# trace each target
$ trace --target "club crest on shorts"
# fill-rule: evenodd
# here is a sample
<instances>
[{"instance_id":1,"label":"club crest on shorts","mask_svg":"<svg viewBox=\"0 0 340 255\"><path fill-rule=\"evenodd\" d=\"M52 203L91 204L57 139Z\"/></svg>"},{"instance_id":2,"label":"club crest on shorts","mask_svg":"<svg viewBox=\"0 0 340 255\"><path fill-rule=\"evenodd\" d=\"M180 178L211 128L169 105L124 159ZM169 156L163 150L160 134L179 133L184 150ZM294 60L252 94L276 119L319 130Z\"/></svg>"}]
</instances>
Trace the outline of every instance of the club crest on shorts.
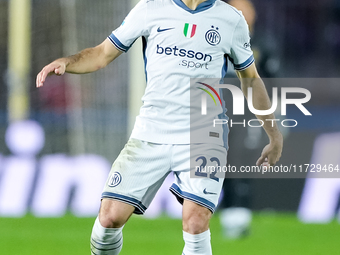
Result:
<instances>
[{"instance_id":1,"label":"club crest on shorts","mask_svg":"<svg viewBox=\"0 0 340 255\"><path fill-rule=\"evenodd\" d=\"M218 31L219 28L217 27L211 26L212 29L208 30L205 35L205 38L206 40L210 45L215 46L219 44L221 40L221 37Z\"/></svg>"},{"instance_id":2,"label":"club crest on shorts","mask_svg":"<svg viewBox=\"0 0 340 255\"><path fill-rule=\"evenodd\" d=\"M121 182L122 178L119 172L114 172L111 177L108 183L108 186L113 187L114 187L118 186Z\"/></svg>"}]
</instances>

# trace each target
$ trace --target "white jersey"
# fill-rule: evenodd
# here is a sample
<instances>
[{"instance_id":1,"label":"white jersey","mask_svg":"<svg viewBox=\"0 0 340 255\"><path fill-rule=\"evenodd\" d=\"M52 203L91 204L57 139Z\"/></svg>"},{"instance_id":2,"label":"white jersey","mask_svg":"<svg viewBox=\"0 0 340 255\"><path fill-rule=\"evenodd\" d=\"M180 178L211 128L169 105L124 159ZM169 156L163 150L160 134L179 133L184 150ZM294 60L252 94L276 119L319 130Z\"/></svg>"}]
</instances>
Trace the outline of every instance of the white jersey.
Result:
<instances>
[{"instance_id":1,"label":"white jersey","mask_svg":"<svg viewBox=\"0 0 340 255\"><path fill-rule=\"evenodd\" d=\"M180 0L141 0L127 16L121 26L114 31L108 38L120 51L127 51L139 36L143 39L145 67L147 82L147 86L143 99L143 105L137 118L131 137L137 139L155 143L172 144L190 144L190 78L223 78L227 69L226 58L230 58L237 70L244 70L254 62L253 54L251 49L248 26L242 14L234 8L219 0L208 0L200 4L196 10L191 10ZM206 137L202 137L202 142L215 143L223 145L222 140L212 136L207 132ZM219 113L224 111L221 106Z\"/></svg>"}]
</instances>

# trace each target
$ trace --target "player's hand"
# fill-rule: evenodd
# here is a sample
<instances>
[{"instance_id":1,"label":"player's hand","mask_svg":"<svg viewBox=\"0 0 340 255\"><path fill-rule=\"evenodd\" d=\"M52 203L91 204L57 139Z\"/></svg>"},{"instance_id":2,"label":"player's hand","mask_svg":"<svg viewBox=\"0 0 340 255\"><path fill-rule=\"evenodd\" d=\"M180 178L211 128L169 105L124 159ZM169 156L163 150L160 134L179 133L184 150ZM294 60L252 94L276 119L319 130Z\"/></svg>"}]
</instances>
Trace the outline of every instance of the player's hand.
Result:
<instances>
[{"instance_id":1,"label":"player's hand","mask_svg":"<svg viewBox=\"0 0 340 255\"><path fill-rule=\"evenodd\" d=\"M256 165L259 166L261 165L267 167L275 165L276 162L280 159L282 151L283 144L283 140L282 135L281 135L276 138L276 139L272 141L267 145L264 148L262 152L261 157L257 160Z\"/></svg>"},{"instance_id":2,"label":"player's hand","mask_svg":"<svg viewBox=\"0 0 340 255\"><path fill-rule=\"evenodd\" d=\"M59 76L64 74L66 69L66 61L63 59L58 59L43 68L37 76L36 81L36 87L40 87L43 86L47 76L53 74L59 75Z\"/></svg>"}]
</instances>

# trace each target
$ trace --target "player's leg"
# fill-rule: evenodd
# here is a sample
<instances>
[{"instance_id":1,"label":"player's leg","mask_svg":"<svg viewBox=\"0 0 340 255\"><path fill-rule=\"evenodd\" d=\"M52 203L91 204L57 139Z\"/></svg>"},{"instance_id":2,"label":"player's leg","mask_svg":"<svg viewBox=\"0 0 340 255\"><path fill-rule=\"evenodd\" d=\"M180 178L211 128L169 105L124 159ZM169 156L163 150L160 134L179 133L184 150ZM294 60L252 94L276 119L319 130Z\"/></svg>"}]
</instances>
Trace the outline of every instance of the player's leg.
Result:
<instances>
[{"instance_id":1,"label":"player's leg","mask_svg":"<svg viewBox=\"0 0 340 255\"><path fill-rule=\"evenodd\" d=\"M135 207L120 201L109 199L103 198L99 214L94 224L91 236L91 255L117 255L121 251L123 243L123 239L122 230L124 225L132 214L135 209Z\"/></svg>"},{"instance_id":2,"label":"player's leg","mask_svg":"<svg viewBox=\"0 0 340 255\"><path fill-rule=\"evenodd\" d=\"M135 210L135 207L129 204L117 200L105 198L102 201L98 217L100 222L103 227L108 228L121 228L127 221Z\"/></svg>"},{"instance_id":3,"label":"player's leg","mask_svg":"<svg viewBox=\"0 0 340 255\"><path fill-rule=\"evenodd\" d=\"M206 169L213 169L217 166L226 166L226 156L227 152L225 148L221 146L212 144L194 144L189 147L181 146L176 146L176 150L173 157L173 161L172 170L175 171L175 181L170 190L175 195L179 202L183 204L183 236L185 243L183 254L188 255L211 255L212 251L210 241L209 221L216 208L224 179L224 175L216 172L201 172L197 173L197 166L206 166ZM188 161L189 157L191 162Z\"/></svg>"},{"instance_id":4,"label":"player's leg","mask_svg":"<svg viewBox=\"0 0 340 255\"><path fill-rule=\"evenodd\" d=\"M135 139L130 139L114 163L104 188L102 195L102 203L99 215L94 225L91 238L91 247L92 255L118 255L122 247L122 228L132 213L143 214L150 203L169 172L170 166L169 150L172 148L168 145L155 144L142 141Z\"/></svg>"},{"instance_id":5,"label":"player's leg","mask_svg":"<svg viewBox=\"0 0 340 255\"><path fill-rule=\"evenodd\" d=\"M188 255L208 255L212 254L212 251L210 242L210 238L209 221L212 215L211 211L205 207L184 198L183 207L183 237L185 244L183 254Z\"/></svg>"}]
</instances>

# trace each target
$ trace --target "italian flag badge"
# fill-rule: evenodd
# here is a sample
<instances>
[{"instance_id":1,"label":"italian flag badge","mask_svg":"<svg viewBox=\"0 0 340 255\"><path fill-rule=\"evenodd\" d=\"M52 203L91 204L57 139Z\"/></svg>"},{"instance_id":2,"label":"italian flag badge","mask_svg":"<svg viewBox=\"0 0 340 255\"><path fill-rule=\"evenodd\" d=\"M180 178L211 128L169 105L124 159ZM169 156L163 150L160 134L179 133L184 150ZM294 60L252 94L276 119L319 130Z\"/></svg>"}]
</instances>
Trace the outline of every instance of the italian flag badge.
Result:
<instances>
[{"instance_id":1,"label":"italian flag badge","mask_svg":"<svg viewBox=\"0 0 340 255\"><path fill-rule=\"evenodd\" d=\"M195 34L197 26L198 25L193 24L185 23L184 29L184 33L185 37L190 38L192 38Z\"/></svg>"}]
</instances>

